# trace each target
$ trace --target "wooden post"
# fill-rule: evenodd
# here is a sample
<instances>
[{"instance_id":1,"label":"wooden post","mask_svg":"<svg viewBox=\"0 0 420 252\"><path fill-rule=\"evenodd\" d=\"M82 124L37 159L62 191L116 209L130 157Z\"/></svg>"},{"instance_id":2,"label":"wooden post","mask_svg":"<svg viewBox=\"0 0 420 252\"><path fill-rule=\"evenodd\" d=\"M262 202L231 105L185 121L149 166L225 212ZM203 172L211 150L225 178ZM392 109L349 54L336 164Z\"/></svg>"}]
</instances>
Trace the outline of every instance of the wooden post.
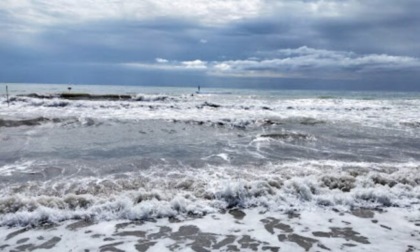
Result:
<instances>
[{"instance_id":1,"label":"wooden post","mask_svg":"<svg viewBox=\"0 0 420 252\"><path fill-rule=\"evenodd\" d=\"M8 87L6 84L6 91L7 103L9 107L9 98L8 91Z\"/></svg>"}]
</instances>

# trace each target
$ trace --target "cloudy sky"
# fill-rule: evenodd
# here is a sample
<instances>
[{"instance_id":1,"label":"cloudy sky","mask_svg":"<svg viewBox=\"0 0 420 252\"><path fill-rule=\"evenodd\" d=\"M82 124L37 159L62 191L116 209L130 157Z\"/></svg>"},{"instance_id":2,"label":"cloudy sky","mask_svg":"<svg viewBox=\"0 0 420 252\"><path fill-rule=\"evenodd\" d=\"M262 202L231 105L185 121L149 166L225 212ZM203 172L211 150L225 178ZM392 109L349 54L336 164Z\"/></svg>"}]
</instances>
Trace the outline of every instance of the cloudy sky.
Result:
<instances>
[{"instance_id":1,"label":"cloudy sky","mask_svg":"<svg viewBox=\"0 0 420 252\"><path fill-rule=\"evenodd\" d=\"M47 83L157 85L213 86L226 87L361 89L420 90L420 0L211 0L0 0L0 82L24 82Z\"/></svg>"}]
</instances>

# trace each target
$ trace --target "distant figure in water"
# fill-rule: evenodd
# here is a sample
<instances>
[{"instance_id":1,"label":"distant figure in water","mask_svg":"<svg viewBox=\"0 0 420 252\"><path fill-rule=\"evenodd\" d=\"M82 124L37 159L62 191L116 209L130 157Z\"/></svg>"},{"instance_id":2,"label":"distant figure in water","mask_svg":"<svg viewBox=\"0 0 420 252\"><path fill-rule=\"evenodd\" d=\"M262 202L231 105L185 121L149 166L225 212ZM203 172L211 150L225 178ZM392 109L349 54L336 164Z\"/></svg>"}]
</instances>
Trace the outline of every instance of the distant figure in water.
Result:
<instances>
[{"instance_id":1,"label":"distant figure in water","mask_svg":"<svg viewBox=\"0 0 420 252\"><path fill-rule=\"evenodd\" d=\"M200 93L200 86L199 84L197 93Z\"/></svg>"},{"instance_id":2,"label":"distant figure in water","mask_svg":"<svg viewBox=\"0 0 420 252\"><path fill-rule=\"evenodd\" d=\"M68 91L70 92L72 88L70 87L68 87Z\"/></svg>"}]
</instances>

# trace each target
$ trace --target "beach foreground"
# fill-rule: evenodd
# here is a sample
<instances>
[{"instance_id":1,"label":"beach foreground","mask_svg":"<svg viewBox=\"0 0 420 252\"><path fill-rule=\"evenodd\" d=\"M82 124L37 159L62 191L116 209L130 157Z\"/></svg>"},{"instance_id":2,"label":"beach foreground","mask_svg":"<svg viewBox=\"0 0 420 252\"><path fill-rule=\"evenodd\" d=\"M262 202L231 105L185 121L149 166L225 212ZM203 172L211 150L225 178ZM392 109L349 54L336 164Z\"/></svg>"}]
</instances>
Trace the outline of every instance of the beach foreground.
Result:
<instances>
[{"instance_id":1,"label":"beach foreground","mask_svg":"<svg viewBox=\"0 0 420 252\"><path fill-rule=\"evenodd\" d=\"M29 251L41 249L55 251L215 251L397 251L419 251L420 235L420 220L418 212L404 212L405 217L401 216L401 212L392 208L385 210L372 210L360 209L346 213L321 209L309 211L269 212L264 209L255 209L231 209L223 213L215 213L200 217L188 217L180 219L178 217L139 221L117 221L93 222L83 220L71 221L55 224L49 223L36 227L2 228L0 238L3 242L0 248L4 250L19 251Z\"/></svg>"}]
</instances>

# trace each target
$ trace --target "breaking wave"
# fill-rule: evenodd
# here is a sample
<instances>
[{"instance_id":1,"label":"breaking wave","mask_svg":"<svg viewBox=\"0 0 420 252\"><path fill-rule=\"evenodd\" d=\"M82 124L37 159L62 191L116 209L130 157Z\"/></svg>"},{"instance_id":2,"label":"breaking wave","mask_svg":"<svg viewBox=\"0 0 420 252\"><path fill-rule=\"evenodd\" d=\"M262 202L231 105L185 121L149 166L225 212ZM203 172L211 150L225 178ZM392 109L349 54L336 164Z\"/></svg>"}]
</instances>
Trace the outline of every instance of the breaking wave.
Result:
<instances>
[{"instance_id":1,"label":"breaking wave","mask_svg":"<svg viewBox=\"0 0 420 252\"><path fill-rule=\"evenodd\" d=\"M298 99L286 99L274 100L269 97L260 97L229 95L197 95L187 94L177 95L155 94L119 95L115 94L104 95L64 93L60 94L35 94L19 95L11 97L9 110L25 118L32 116L39 117L47 115L58 118L62 116L77 117L82 113L85 117L96 118L133 119L137 120L148 119L154 119L196 121L207 121L218 122L223 119L236 120L249 120L260 121L264 120L268 123L284 124L295 123L306 126L318 126L331 122L356 123L378 127L388 127L417 130L418 126L416 114L419 104L418 100L383 100L306 98ZM1 99L4 104L6 99Z\"/></svg>"},{"instance_id":2,"label":"breaking wave","mask_svg":"<svg viewBox=\"0 0 420 252\"><path fill-rule=\"evenodd\" d=\"M229 167L209 167L205 170L189 168L182 170L170 170L154 168L145 172L106 177L101 179L89 178L68 179L64 181L37 183L33 182L18 186L11 186L4 190L0 200L0 225L14 226L39 225L48 222L58 222L70 219L86 219L95 221L121 219L137 220L166 217L196 215L203 215L236 207L244 208L263 207L271 211L320 207L347 210L359 208L413 207L420 203L420 163L395 164L343 163L333 161L288 163L261 167L248 167L244 169Z\"/></svg>"}]
</instances>

